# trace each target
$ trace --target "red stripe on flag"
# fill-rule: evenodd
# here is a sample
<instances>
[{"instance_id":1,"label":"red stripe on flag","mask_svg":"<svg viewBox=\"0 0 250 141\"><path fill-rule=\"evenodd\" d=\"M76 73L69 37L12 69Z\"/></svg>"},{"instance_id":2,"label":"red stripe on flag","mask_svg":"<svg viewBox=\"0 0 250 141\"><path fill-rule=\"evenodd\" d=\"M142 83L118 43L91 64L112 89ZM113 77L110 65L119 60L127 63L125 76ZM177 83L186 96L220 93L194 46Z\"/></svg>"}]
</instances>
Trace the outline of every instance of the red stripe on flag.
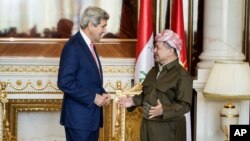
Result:
<instances>
[{"instance_id":1,"label":"red stripe on flag","mask_svg":"<svg viewBox=\"0 0 250 141\"><path fill-rule=\"evenodd\" d=\"M151 7L151 0L140 0L140 8L139 19L137 35L137 42L136 55L135 74L135 83L141 82L145 79L146 75L150 69L154 66L154 62L153 43L153 29Z\"/></svg>"},{"instance_id":2,"label":"red stripe on flag","mask_svg":"<svg viewBox=\"0 0 250 141\"><path fill-rule=\"evenodd\" d=\"M171 29L179 35L181 39L183 44L179 59L181 64L182 64L185 69L188 69L187 62L187 52L185 40L184 24L183 11L183 7L182 0L173 0L172 16L171 19Z\"/></svg>"},{"instance_id":3,"label":"red stripe on flag","mask_svg":"<svg viewBox=\"0 0 250 141\"><path fill-rule=\"evenodd\" d=\"M141 0L140 3L139 21L138 27L137 38L136 58L137 61L139 55L145 46L149 39L152 34L153 30L152 19L152 15L151 10L152 12L151 4L151 0Z\"/></svg>"},{"instance_id":4,"label":"red stripe on flag","mask_svg":"<svg viewBox=\"0 0 250 141\"><path fill-rule=\"evenodd\" d=\"M171 21L171 29L179 35L183 43L182 49L180 53L179 60L179 61L185 69L188 69L187 63L186 52L185 36L184 27L183 8L182 0L173 0L172 14ZM186 139L187 141L191 141L192 139L191 121L190 112L185 114L186 120Z\"/></svg>"}]
</instances>

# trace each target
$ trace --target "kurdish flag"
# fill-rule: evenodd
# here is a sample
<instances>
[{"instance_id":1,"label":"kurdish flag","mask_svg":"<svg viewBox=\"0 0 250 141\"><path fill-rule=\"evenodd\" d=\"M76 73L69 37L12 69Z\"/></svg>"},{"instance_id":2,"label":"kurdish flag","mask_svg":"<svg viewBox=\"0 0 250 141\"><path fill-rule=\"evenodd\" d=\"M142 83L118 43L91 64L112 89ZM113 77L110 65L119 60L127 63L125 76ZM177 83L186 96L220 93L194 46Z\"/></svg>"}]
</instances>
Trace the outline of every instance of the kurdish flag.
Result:
<instances>
[{"instance_id":1,"label":"kurdish flag","mask_svg":"<svg viewBox=\"0 0 250 141\"><path fill-rule=\"evenodd\" d=\"M187 51L185 41L184 23L183 14L183 7L182 0L173 0L171 22L171 28L174 32L178 34L181 39L183 44L181 52L180 51L179 61L186 70L188 69L187 63L187 59L186 55ZM191 119L190 112L189 112L185 114L186 120L186 136L187 136L186 140L188 141L192 141L192 136Z\"/></svg>"},{"instance_id":2,"label":"kurdish flag","mask_svg":"<svg viewBox=\"0 0 250 141\"><path fill-rule=\"evenodd\" d=\"M183 43L182 49L180 53L179 61L186 70L188 69L187 63L187 59L186 54L187 52L185 40L184 24L183 13L183 7L182 0L173 0L172 14L171 19L171 30L178 34L181 40L182 40L182 45Z\"/></svg>"},{"instance_id":3,"label":"kurdish flag","mask_svg":"<svg viewBox=\"0 0 250 141\"><path fill-rule=\"evenodd\" d=\"M154 61L153 44L153 29L152 16L151 0L140 0L140 5L139 20L137 36L137 41L136 56L135 75L135 83L142 82L144 79L147 73L154 65Z\"/></svg>"}]
</instances>

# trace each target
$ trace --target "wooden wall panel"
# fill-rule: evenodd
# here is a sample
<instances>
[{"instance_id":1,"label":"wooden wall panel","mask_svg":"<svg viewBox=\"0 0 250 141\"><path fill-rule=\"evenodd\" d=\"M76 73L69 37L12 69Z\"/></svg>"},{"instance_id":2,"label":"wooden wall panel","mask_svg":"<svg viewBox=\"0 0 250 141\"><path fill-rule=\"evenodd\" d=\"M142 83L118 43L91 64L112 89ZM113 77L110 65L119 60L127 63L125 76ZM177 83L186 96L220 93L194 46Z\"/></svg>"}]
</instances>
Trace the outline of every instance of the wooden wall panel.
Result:
<instances>
[{"instance_id":1,"label":"wooden wall panel","mask_svg":"<svg viewBox=\"0 0 250 141\"><path fill-rule=\"evenodd\" d=\"M17 40L13 41L5 40L0 40L0 56L3 57L44 57L55 58L60 57L61 51L64 45L67 40L29 40L23 39L25 40ZM134 58L135 56L136 40L132 40L110 39L105 39L99 43L95 44L96 47L99 55L103 57L114 58Z\"/></svg>"}]
</instances>

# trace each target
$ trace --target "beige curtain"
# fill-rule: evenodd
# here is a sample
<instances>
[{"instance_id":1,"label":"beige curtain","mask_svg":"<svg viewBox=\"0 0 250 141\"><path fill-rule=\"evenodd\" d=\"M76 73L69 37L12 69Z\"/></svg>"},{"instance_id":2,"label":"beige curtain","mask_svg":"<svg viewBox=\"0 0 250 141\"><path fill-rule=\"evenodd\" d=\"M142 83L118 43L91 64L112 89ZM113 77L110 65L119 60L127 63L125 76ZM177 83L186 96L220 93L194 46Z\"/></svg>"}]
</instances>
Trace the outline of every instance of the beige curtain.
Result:
<instances>
[{"instance_id":1,"label":"beige curtain","mask_svg":"<svg viewBox=\"0 0 250 141\"><path fill-rule=\"evenodd\" d=\"M43 34L44 29L47 28L55 30L58 22L61 18L66 18L72 20L74 24L73 31L78 31L80 19L80 14L84 9L90 5L98 6L104 9L109 13L111 17L108 24L107 30L108 32L117 33L119 30L120 21L121 13L121 8L122 0L0 0L0 31L2 32L6 30L10 29L10 27L16 27L18 34L23 32L27 33L31 32L31 29L35 30L39 33Z\"/></svg>"}]
</instances>

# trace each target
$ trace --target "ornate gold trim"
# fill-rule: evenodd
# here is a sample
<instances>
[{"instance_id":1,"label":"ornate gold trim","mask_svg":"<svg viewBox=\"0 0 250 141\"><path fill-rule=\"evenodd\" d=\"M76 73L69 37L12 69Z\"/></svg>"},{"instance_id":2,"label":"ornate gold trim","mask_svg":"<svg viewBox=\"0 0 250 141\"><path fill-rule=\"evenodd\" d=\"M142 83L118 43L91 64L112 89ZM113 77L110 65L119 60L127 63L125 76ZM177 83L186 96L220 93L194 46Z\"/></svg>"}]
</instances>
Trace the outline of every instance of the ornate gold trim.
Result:
<instances>
[{"instance_id":1,"label":"ornate gold trim","mask_svg":"<svg viewBox=\"0 0 250 141\"><path fill-rule=\"evenodd\" d=\"M130 89L128 90L122 91L117 93L118 96L125 95L129 95L134 96L132 95L137 95L141 94L142 90L142 84L140 83L138 83Z\"/></svg>"},{"instance_id":2,"label":"ornate gold trim","mask_svg":"<svg viewBox=\"0 0 250 141\"><path fill-rule=\"evenodd\" d=\"M6 88L7 84L4 82L0 82L0 101L1 107L0 105L1 115L0 119L1 128L3 128L2 132L1 133L1 137L3 140L12 141L14 137L13 136L11 132L10 133L9 122L7 118L6 111L7 111L6 109L6 105L8 102Z\"/></svg>"},{"instance_id":3,"label":"ornate gold trim","mask_svg":"<svg viewBox=\"0 0 250 141\"><path fill-rule=\"evenodd\" d=\"M61 91L20 91L22 92L18 91L8 91L8 94L63 94L63 92Z\"/></svg>"},{"instance_id":4,"label":"ornate gold trim","mask_svg":"<svg viewBox=\"0 0 250 141\"><path fill-rule=\"evenodd\" d=\"M13 140L17 141L17 136L18 118L18 112L24 111L27 112L33 112L44 111L48 112L59 111L61 108L61 104L62 100L60 99L10 99L6 106L7 110L7 118L10 124L10 131L13 136Z\"/></svg>"},{"instance_id":5,"label":"ornate gold trim","mask_svg":"<svg viewBox=\"0 0 250 141\"><path fill-rule=\"evenodd\" d=\"M38 80L31 82L31 80L24 81L20 80L16 80L16 82L13 82L9 81L5 84L7 84L6 89L8 90L8 94L62 94L63 92L58 88L56 83L54 83L50 80L47 80L47 82L41 81L43 80ZM115 84L109 81L105 82L104 87L106 89L111 89L111 91L115 91L117 89L117 85L116 87L118 81L121 82L119 79ZM121 83L121 89L125 90L130 88L130 84L131 83L127 82L122 85Z\"/></svg>"},{"instance_id":6,"label":"ornate gold trim","mask_svg":"<svg viewBox=\"0 0 250 141\"><path fill-rule=\"evenodd\" d=\"M112 141L139 140L139 130L142 113L138 108L133 112L128 113L125 109L118 106L117 111L119 112L115 113L113 112L114 110L112 105L116 104L115 100L112 100L111 104L104 107L104 129L100 129L100 141L105 141L107 140ZM61 108L62 99L10 99L6 105L4 109L6 109L6 118L4 128L5 132L5 136L9 138L10 141L16 141L18 136L17 137L18 131L18 112L34 112L43 111L48 112L59 111ZM121 81L116 81L116 87L112 85L116 91L116 96L123 94L122 89L120 88L125 88L129 85L125 84L123 87ZM128 91L132 95L133 93L136 94L141 90L141 83L129 90L125 90L126 94ZM112 136L113 123L114 117L118 117L115 120L115 136ZM7 87L6 83L2 82L6 85Z\"/></svg>"},{"instance_id":7,"label":"ornate gold trim","mask_svg":"<svg viewBox=\"0 0 250 141\"><path fill-rule=\"evenodd\" d=\"M49 112L60 111L61 107L62 100L60 99L11 99L8 104L7 107L7 118L9 122L10 120L10 132L13 136L13 141L17 141L17 137L18 133L17 131L18 127L18 113L21 112L36 112L40 111ZM111 136L111 131L112 123L111 120L113 119L108 117L112 117L112 104L104 107L104 128L100 130L100 141L117 141L119 140L118 136L112 137ZM120 131L120 126L117 126L117 130Z\"/></svg>"},{"instance_id":8,"label":"ornate gold trim","mask_svg":"<svg viewBox=\"0 0 250 141\"><path fill-rule=\"evenodd\" d=\"M30 66L21 65L23 66L15 65L1 65L0 68L0 72L5 73L58 73L58 66L37 66L39 65L33 66L28 65ZM106 74L122 73L131 74L133 75L134 73L134 66L103 66L103 72Z\"/></svg>"},{"instance_id":9,"label":"ornate gold trim","mask_svg":"<svg viewBox=\"0 0 250 141\"><path fill-rule=\"evenodd\" d=\"M59 87L58 89L57 84L53 84L50 79L49 81L48 79L47 84L46 82L44 86L42 86L43 82L42 80L38 80L36 81L36 85L34 84L29 80L23 84L22 80L16 80L16 85L15 85L10 81L7 82L7 87L9 86L11 88L15 90L20 91L24 90L29 87L31 87L33 90L40 91L44 90L48 88L52 88L54 90L59 91Z\"/></svg>"},{"instance_id":10,"label":"ornate gold trim","mask_svg":"<svg viewBox=\"0 0 250 141\"><path fill-rule=\"evenodd\" d=\"M105 88L110 88L115 91L119 89L121 89L125 90L129 88L129 82L125 83L126 84L122 86L121 80L117 80L115 84L117 85L111 84L113 83L109 81L104 84L104 88L107 89Z\"/></svg>"},{"instance_id":11,"label":"ornate gold trim","mask_svg":"<svg viewBox=\"0 0 250 141\"><path fill-rule=\"evenodd\" d=\"M250 95L244 95L232 96L228 96L216 94L205 93L205 91L203 94L205 98L213 100L250 100Z\"/></svg>"},{"instance_id":12,"label":"ornate gold trim","mask_svg":"<svg viewBox=\"0 0 250 141\"><path fill-rule=\"evenodd\" d=\"M117 73L121 73L132 74L133 76L134 72L134 66L103 66L103 70L104 74L110 74L108 73L112 74Z\"/></svg>"},{"instance_id":13,"label":"ornate gold trim","mask_svg":"<svg viewBox=\"0 0 250 141\"><path fill-rule=\"evenodd\" d=\"M128 128L127 124L128 125L131 125L129 124L133 123L136 125L134 122L137 121L141 121L142 118L141 117L142 114L140 112L136 114L138 114L140 118L133 121L129 121L125 119L133 117L132 115L127 112L126 113L126 109L118 106L117 111L117 115L116 122L120 123L120 134L118 134L119 140L122 141L130 140L131 136L134 136L139 135L139 130ZM140 83L138 83L130 89L128 90L122 90L121 87L121 81L117 81L116 97L124 96L128 95L132 96L136 95L141 94L142 90L142 84ZM139 136L132 138L134 140L136 137L136 140L139 140ZM132 133L128 131L133 131ZM137 122L140 123L142 122ZM130 133L132 134L127 134ZM138 108L137 109L138 111Z\"/></svg>"},{"instance_id":14,"label":"ornate gold trim","mask_svg":"<svg viewBox=\"0 0 250 141\"><path fill-rule=\"evenodd\" d=\"M15 73L13 72L23 73L27 72L28 73L58 73L58 68L60 67L56 66L26 66L22 65L24 66L14 65L3 65L1 66L0 67L0 72L8 72Z\"/></svg>"}]
</instances>

